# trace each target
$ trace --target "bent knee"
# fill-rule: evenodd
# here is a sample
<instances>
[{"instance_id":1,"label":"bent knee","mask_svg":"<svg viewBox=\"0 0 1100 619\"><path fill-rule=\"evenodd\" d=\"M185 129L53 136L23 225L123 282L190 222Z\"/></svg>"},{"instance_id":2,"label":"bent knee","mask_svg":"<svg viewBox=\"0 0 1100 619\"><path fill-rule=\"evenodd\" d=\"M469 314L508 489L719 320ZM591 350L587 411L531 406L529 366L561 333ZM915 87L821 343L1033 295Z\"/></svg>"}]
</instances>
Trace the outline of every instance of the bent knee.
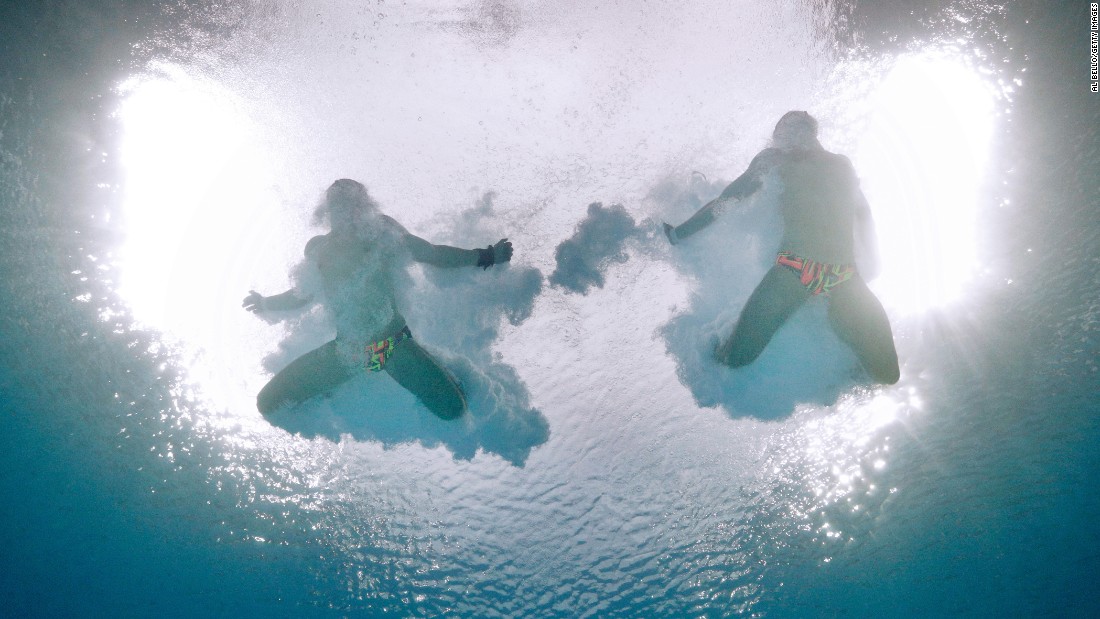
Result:
<instances>
[{"instance_id":1,"label":"bent knee","mask_svg":"<svg viewBox=\"0 0 1100 619\"><path fill-rule=\"evenodd\" d=\"M892 385L896 384L900 378L900 371L899 366L895 365L891 367L881 369L875 373L874 377L880 384Z\"/></svg>"},{"instance_id":2,"label":"bent knee","mask_svg":"<svg viewBox=\"0 0 1100 619\"><path fill-rule=\"evenodd\" d=\"M714 353L715 360L724 365L735 369L747 366L757 359L761 351L759 350L747 350L743 347L735 346L728 350L716 349Z\"/></svg>"},{"instance_id":3,"label":"bent knee","mask_svg":"<svg viewBox=\"0 0 1100 619\"><path fill-rule=\"evenodd\" d=\"M257 396L256 401L256 405L259 412L264 415L268 415L276 410L280 404L279 399L274 395L273 390L263 389Z\"/></svg>"},{"instance_id":4,"label":"bent knee","mask_svg":"<svg viewBox=\"0 0 1100 619\"><path fill-rule=\"evenodd\" d=\"M462 416L467 411L467 404L464 392L459 385L451 383L428 394L421 394L420 399L434 415L444 420L453 420Z\"/></svg>"},{"instance_id":5,"label":"bent knee","mask_svg":"<svg viewBox=\"0 0 1100 619\"><path fill-rule=\"evenodd\" d=\"M870 363L865 366L872 379L881 384L890 385L896 384L900 378L900 368L896 355L890 355L890 359L884 359Z\"/></svg>"},{"instance_id":6,"label":"bent knee","mask_svg":"<svg viewBox=\"0 0 1100 619\"><path fill-rule=\"evenodd\" d=\"M460 396L453 398L449 398L443 402L438 402L429 407L434 414L444 420L453 420L459 418L466 412L467 408L464 398Z\"/></svg>"}]
</instances>

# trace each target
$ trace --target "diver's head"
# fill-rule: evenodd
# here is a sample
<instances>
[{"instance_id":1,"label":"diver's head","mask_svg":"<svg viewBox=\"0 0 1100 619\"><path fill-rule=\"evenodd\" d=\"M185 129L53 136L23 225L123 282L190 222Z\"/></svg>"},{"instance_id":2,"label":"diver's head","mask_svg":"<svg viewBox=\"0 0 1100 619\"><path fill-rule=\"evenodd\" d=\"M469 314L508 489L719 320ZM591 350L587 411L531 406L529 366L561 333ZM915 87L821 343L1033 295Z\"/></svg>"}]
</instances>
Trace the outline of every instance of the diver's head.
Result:
<instances>
[{"instance_id":1,"label":"diver's head","mask_svg":"<svg viewBox=\"0 0 1100 619\"><path fill-rule=\"evenodd\" d=\"M789 111L780 118L775 127L772 138L773 145L777 148L785 150L807 150L822 147L817 139L818 122L805 111Z\"/></svg>"},{"instance_id":2,"label":"diver's head","mask_svg":"<svg viewBox=\"0 0 1100 619\"><path fill-rule=\"evenodd\" d=\"M364 222L367 217L377 212L378 207L363 184L350 179L338 179L326 191L324 200L314 213L314 222L318 224L327 222L334 231L347 228L353 228L358 224Z\"/></svg>"}]
</instances>

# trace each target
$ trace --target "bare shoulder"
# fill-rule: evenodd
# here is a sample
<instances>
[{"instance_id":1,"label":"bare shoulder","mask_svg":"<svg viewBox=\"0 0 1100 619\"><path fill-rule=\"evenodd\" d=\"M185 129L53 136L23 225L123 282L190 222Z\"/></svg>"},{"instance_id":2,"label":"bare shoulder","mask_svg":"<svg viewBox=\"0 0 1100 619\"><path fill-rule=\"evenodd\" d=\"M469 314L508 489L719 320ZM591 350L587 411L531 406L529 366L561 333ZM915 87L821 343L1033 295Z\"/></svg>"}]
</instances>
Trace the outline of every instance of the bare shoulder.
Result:
<instances>
[{"instance_id":1,"label":"bare shoulder","mask_svg":"<svg viewBox=\"0 0 1100 619\"><path fill-rule=\"evenodd\" d=\"M327 235L319 235L311 238L306 244L304 252L307 258L311 258L319 251L323 248L327 241Z\"/></svg>"},{"instance_id":2,"label":"bare shoulder","mask_svg":"<svg viewBox=\"0 0 1100 619\"><path fill-rule=\"evenodd\" d=\"M828 151L822 151L827 160L839 167L843 167L854 170L854 167L849 157L845 155Z\"/></svg>"},{"instance_id":3,"label":"bare shoulder","mask_svg":"<svg viewBox=\"0 0 1100 619\"><path fill-rule=\"evenodd\" d=\"M781 163L785 157L784 152L776 148L769 147L761 151L755 156L750 164L749 169L757 173L764 173Z\"/></svg>"},{"instance_id":4,"label":"bare shoulder","mask_svg":"<svg viewBox=\"0 0 1100 619\"><path fill-rule=\"evenodd\" d=\"M392 217L388 215L382 214L379 218L382 223L385 232L393 234L406 235L410 234L406 228L402 224Z\"/></svg>"},{"instance_id":5,"label":"bare shoulder","mask_svg":"<svg viewBox=\"0 0 1100 619\"><path fill-rule=\"evenodd\" d=\"M399 222L393 218L387 215L381 215L380 220L382 224L380 232L384 242L402 245L406 248L411 250L415 253L430 243L410 232Z\"/></svg>"}]
</instances>

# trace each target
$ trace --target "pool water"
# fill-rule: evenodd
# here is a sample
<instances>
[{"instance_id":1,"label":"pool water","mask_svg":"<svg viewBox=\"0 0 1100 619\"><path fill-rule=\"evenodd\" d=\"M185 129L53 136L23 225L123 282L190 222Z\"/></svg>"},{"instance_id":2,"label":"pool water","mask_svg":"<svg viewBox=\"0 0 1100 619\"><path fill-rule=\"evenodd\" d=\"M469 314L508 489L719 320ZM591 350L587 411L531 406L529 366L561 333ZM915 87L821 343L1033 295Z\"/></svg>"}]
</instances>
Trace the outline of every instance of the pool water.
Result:
<instances>
[{"instance_id":1,"label":"pool water","mask_svg":"<svg viewBox=\"0 0 1100 619\"><path fill-rule=\"evenodd\" d=\"M1100 612L1096 593L1100 387L1099 96L1089 92L1089 6L955 2L936 5L783 2L695 3L346 2L147 3L101 0L8 5L1 8L0 133L0 324L1 616L284 616L515 617L1090 616ZM275 371L332 336L330 323L315 310L279 323L259 319L239 307L247 291L281 292L315 227L310 216L329 182L345 176L363 181L387 213L432 242L479 248L507 236L517 249L508 267L446 271L417 266L403 273L401 302L414 333L464 383L471 409L461 421L441 422L384 375L358 377L333 393L267 419L255 410L255 394ZM819 119L824 147L851 157L875 216L884 271L871 285L891 319L903 373L897 386L871 386L852 354L826 327L823 303L797 313L752 366L732 372L708 358L766 269L779 237L771 186L686 243L670 248L659 224L682 222L742 171L788 109L807 109Z\"/></svg>"}]
</instances>

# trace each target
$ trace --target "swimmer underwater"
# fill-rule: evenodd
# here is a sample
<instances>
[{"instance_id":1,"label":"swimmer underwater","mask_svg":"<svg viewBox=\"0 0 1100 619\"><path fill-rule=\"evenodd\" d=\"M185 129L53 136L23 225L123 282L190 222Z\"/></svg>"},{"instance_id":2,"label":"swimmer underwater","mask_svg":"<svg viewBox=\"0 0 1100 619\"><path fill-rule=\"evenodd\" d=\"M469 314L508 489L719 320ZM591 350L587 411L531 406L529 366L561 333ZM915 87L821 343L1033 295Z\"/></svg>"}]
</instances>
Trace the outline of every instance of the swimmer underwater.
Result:
<instances>
[{"instance_id":1,"label":"swimmer underwater","mask_svg":"<svg viewBox=\"0 0 1100 619\"><path fill-rule=\"evenodd\" d=\"M731 334L713 351L717 361L735 368L744 366L755 360L785 321L812 296L828 299L828 320L833 331L854 351L872 379L879 383L895 384L901 374L890 325L882 305L867 286L860 270L856 266L857 247L868 259L867 277L873 277L877 258L871 211L848 158L825 150L817 140L817 121L803 110L787 112L775 126L771 146L756 155L745 172L680 226L663 225L668 239L674 245L711 225L727 201L746 199L762 187L765 176L774 173L782 184L779 207L783 223L783 235L775 263L749 297Z\"/></svg>"},{"instance_id":2,"label":"swimmer underwater","mask_svg":"<svg viewBox=\"0 0 1100 619\"><path fill-rule=\"evenodd\" d=\"M487 267L510 261L514 249L505 238L486 248L469 250L443 245L435 245L408 232L397 221L382 213L364 185L354 180L339 179L329 187L313 218L318 223L328 220L330 233L311 238L305 246L305 261L296 271L294 288L268 297L251 290L242 307L255 313L296 310L321 301L336 323L335 339L298 358L273 377L257 396L257 407L264 415L284 406L293 406L329 391L362 372L387 372L396 382L416 396L431 412L444 419L458 418L466 409L466 399L459 384L436 360L417 343L398 308L391 271L405 258L439 267Z\"/></svg>"}]
</instances>

